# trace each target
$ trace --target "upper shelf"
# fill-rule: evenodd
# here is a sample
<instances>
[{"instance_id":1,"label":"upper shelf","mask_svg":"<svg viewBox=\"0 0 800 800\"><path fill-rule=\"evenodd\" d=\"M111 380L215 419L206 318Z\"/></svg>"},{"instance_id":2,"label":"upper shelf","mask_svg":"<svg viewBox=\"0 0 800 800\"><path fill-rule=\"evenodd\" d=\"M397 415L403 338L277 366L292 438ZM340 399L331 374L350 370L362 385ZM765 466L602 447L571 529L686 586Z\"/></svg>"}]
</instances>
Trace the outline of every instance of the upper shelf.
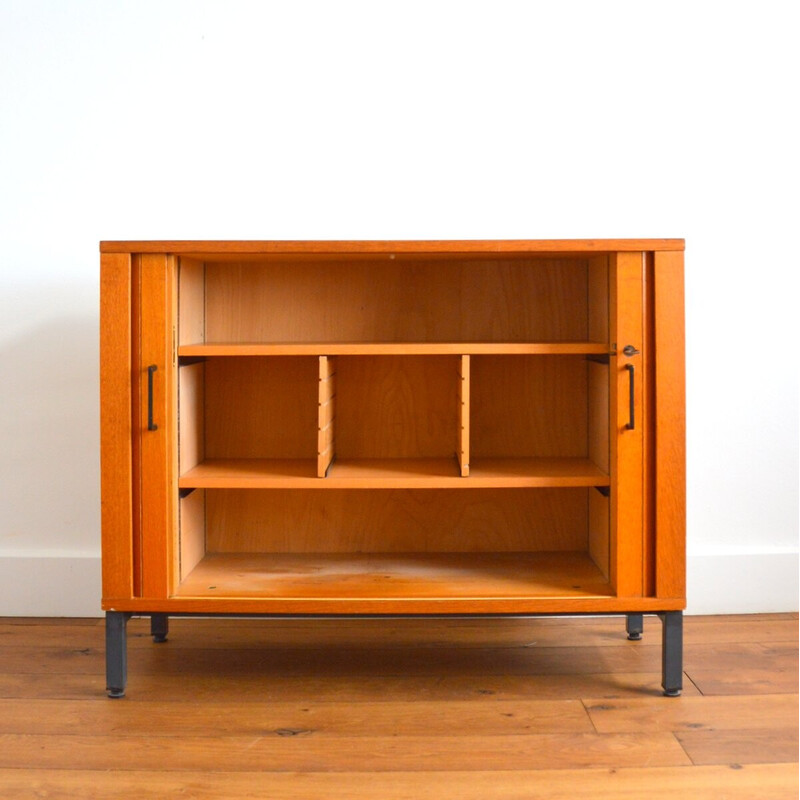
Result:
<instances>
[{"instance_id":1,"label":"upper shelf","mask_svg":"<svg viewBox=\"0 0 800 800\"><path fill-rule=\"evenodd\" d=\"M241 356L314 355L477 355L491 354L586 355L602 355L611 352L608 343L586 342L310 342L276 342L272 343L210 343L181 345L177 353L182 357Z\"/></svg>"},{"instance_id":2,"label":"upper shelf","mask_svg":"<svg viewBox=\"0 0 800 800\"><path fill-rule=\"evenodd\" d=\"M210 459L192 468L179 478L179 489L283 488L334 489L523 488L546 487L589 487L610 485L610 477L588 458L493 458L475 459L470 467L470 477L461 477L455 459L418 458L410 459L342 459L334 462L325 478L316 477L316 459Z\"/></svg>"}]
</instances>

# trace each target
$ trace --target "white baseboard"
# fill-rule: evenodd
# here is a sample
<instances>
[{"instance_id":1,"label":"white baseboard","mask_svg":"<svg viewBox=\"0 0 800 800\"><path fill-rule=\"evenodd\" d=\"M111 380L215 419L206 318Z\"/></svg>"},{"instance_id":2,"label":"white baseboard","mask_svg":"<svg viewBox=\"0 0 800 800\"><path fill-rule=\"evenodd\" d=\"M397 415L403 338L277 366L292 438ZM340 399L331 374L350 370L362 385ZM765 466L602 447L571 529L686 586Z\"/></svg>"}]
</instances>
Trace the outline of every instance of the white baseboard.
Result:
<instances>
[{"instance_id":1,"label":"white baseboard","mask_svg":"<svg viewBox=\"0 0 800 800\"><path fill-rule=\"evenodd\" d=\"M101 617L101 561L99 556L0 556L0 616L61 617Z\"/></svg>"},{"instance_id":2,"label":"white baseboard","mask_svg":"<svg viewBox=\"0 0 800 800\"><path fill-rule=\"evenodd\" d=\"M710 553L690 555L687 559L687 614L742 614L798 611L798 594L800 590L797 552L754 552Z\"/></svg>"},{"instance_id":3,"label":"white baseboard","mask_svg":"<svg viewBox=\"0 0 800 800\"><path fill-rule=\"evenodd\" d=\"M749 553L726 553L695 555L688 558L687 572L688 588L688 614L713 614L791 612L798 611L798 553ZM101 571L99 557L0 556L0 616L100 617Z\"/></svg>"}]
</instances>

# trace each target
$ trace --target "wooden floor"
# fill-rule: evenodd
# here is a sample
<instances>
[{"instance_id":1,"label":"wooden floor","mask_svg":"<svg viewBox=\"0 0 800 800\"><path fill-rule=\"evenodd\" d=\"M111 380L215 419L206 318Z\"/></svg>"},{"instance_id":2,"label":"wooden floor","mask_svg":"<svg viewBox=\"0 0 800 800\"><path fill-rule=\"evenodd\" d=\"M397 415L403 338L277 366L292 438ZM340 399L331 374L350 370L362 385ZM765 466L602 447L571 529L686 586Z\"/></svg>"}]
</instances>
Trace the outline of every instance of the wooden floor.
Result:
<instances>
[{"instance_id":1,"label":"wooden floor","mask_svg":"<svg viewBox=\"0 0 800 800\"><path fill-rule=\"evenodd\" d=\"M146 619L129 622L129 685L126 699L108 701L104 692L103 621L0 619L0 798L140 798L409 798L594 800L796 798L798 793L797 614L685 618L685 691L678 700L660 696L660 622L647 616L643 642L628 642L622 618L451 620L171 620L170 642L153 645Z\"/></svg>"}]
</instances>

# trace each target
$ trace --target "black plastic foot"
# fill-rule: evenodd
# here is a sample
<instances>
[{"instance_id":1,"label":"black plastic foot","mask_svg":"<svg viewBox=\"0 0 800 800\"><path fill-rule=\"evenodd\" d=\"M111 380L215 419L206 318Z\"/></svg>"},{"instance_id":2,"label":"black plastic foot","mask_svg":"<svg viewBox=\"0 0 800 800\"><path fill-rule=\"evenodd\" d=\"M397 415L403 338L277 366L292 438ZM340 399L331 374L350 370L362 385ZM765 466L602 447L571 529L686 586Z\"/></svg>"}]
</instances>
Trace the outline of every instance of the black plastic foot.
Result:
<instances>
[{"instance_id":1,"label":"black plastic foot","mask_svg":"<svg viewBox=\"0 0 800 800\"><path fill-rule=\"evenodd\" d=\"M662 685L665 696L676 697L681 694L683 673L682 667L683 659L683 640L682 633L683 613L679 611L671 611L658 614L662 621Z\"/></svg>"},{"instance_id":2,"label":"black plastic foot","mask_svg":"<svg viewBox=\"0 0 800 800\"><path fill-rule=\"evenodd\" d=\"M643 614L628 614L626 617L626 630L628 635L628 639L632 641L637 641L642 639L643 627Z\"/></svg>"},{"instance_id":3,"label":"black plastic foot","mask_svg":"<svg viewBox=\"0 0 800 800\"><path fill-rule=\"evenodd\" d=\"M127 680L127 659L126 626L131 613L110 611L106 615L106 682L108 697L113 698L124 697Z\"/></svg>"},{"instance_id":4,"label":"black plastic foot","mask_svg":"<svg viewBox=\"0 0 800 800\"><path fill-rule=\"evenodd\" d=\"M151 615L151 633L154 643L163 643L167 641L168 635L169 619L167 614L161 613L155 613Z\"/></svg>"}]
</instances>

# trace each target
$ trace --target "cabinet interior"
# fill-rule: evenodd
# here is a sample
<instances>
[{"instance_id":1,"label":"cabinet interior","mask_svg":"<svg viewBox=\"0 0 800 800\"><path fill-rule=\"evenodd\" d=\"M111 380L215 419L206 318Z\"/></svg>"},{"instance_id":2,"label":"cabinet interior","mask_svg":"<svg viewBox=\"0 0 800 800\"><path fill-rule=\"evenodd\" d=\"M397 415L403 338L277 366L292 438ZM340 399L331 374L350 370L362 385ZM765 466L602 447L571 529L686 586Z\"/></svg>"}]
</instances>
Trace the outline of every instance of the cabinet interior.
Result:
<instances>
[{"instance_id":1,"label":"cabinet interior","mask_svg":"<svg viewBox=\"0 0 800 800\"><path fill-rule=\"evenodd\" d=\"M179 264L178 485L180 489L176 594L184 597L415 598L613 596L610 580L609 270L607 257L409 258L331 259L307 256L294 259L182 259Z\"/></svg>"}]
</instances>

